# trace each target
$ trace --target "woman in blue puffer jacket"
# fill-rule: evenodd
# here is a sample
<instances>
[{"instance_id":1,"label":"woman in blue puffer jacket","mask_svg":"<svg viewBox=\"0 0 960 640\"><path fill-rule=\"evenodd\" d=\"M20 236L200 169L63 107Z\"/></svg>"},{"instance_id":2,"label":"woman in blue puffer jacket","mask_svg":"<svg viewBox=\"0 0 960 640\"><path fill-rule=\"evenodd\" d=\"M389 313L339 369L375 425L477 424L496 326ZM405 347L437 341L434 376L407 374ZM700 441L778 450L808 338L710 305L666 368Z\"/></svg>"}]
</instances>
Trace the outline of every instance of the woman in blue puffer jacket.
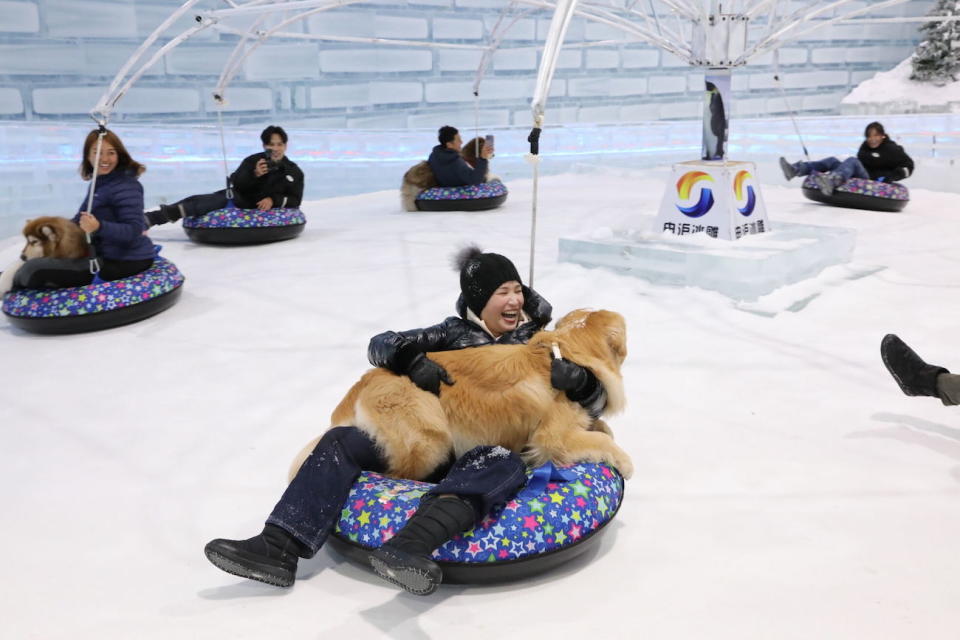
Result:
<instances>
[{"instance_id":1,"label":"woman in blue puffer jacket","mask_svg":"<svg viewBox=\"0 0 960 640\"><path fill-rule=\"evenodd\" d=\"M84 180L91 180L96 170L95 190L91 210L87 211L89 190L73 219L91 238L100 262L99 278L109 281L128 277L146 270L152 265L155 255L154 244L145 234L144 203L143 188L137 179L145 170L144 166L133 160L116 134L107 129L101 146L99 162L95 168L98 129L88 134L84 143L80 173ZM45 258L28 259L16 273L14 288L53 288L89 285L93 279L88 259Z\"/></svg>"}]
</instances>

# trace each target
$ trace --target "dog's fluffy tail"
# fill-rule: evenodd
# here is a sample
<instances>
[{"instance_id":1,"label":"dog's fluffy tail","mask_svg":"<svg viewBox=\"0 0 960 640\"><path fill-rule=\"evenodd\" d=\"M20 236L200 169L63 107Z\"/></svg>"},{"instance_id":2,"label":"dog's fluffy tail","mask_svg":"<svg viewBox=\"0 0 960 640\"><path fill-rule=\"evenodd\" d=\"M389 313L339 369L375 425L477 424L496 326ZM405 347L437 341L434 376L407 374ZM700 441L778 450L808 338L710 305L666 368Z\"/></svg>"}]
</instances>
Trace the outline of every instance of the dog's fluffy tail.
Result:
<instances>
[{"instance_id":1,"label":"dog's fluffy tail","mask_svg":"<svg viewBox=\"0 0 960 640\"><path fill-rule=\"evenodd\" d=\"M413 212L418 210L416 206L416 197L421 191L418 187L404 180L401 187L400 195L402 207L404 211Z\"/></svg>"},{"instance_id":2,"label":"dog's fluffy tail","mask_svg":"<svg viewBox=\"0 0 960 640\"><path fill-rule=\"evenodd\" d=\"M15 275L16 273L24 263L21 259L18 259L10 264L0 275L0 297L2 297L12 289Z\"/></svg>"}]
</instances>

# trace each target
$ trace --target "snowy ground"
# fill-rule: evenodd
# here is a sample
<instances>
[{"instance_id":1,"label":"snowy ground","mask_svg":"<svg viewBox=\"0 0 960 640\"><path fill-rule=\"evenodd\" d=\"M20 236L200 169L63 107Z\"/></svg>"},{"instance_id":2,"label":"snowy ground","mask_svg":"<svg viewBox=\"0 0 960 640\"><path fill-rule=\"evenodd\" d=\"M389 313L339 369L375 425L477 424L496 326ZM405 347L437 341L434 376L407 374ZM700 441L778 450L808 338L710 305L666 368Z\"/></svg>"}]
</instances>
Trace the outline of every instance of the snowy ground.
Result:
<instances>
[{"instance_id":1,"label":"snowy ground","mask_svg":"<svg viewBox=\"0 0 960 640\"><path fill-rule=\"evenodd\" d=\"M852 271L839 267L770 299L760 313L713 292L656 286L630 277L556 262L558 237L589 232L601 226L642 226L656 210L667 174L608 172L542 179L535 287L553 303L557 316L580 305L617 310L627 317L630 353L623 372L631 406L610 423L637 466L623 507L594 554L542 578L504 586L445 587L431 599L405 595L328 551L301 563L298 583L287 591L235 578L210 566L201 550L209 538L252 536L283 489L287 464L302 444L322 430L335 403L365 367L366 340L378 331L422 326L450 315L458 288L448 257L465 240L515 257L522 274L527 271L530 183L517 181L504 208L477 214L401 214L394 191L308 202L308 228L296 241L250 248L220 248L191 244L176 226L151 233L188 277L180 304L151 320L104 333L40 338L0 325L2 431L0 484L4 506L0 540L6 553L0 596L3 638L480 638L557 637L674 639L955 638L960 621L960 413L933 400L903 397L881 364L877 348L884 333L897 332L929 360L957 368L958 263L960 195L915 189L910 206L900 215L827 208L804 200L797 185L763 187L771 220L854 227L859 233ZM0 240L0 265L17 254L17 239Z\"/></svg>"}]
</instances>

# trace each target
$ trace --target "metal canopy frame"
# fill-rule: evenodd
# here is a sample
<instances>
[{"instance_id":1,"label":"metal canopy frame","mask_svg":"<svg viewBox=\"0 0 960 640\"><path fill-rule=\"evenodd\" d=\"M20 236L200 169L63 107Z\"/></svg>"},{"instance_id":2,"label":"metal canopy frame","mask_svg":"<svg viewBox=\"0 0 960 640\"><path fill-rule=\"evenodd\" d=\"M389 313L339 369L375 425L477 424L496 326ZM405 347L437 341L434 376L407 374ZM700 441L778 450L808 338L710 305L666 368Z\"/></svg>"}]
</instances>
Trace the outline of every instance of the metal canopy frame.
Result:
<instances>
[{"instance_id":1,"label":"metal canopy frame","mask_svg":"<svg viewBox=\"0 0 960 640\"><path fill-rule=\"evenodd\" d=\"M148 70L173 49L203 31L212 30L240 37L221 73L213 93L218 104L224 105L226 90L249 56L267 41L279 39L378 44L384 46L417 47L482 51L473 89L476 94L494 52L499 48L510 29L523 17L552 13L551 27L544 42L532 106L534 122L542 121L549 88L561 48L583 48L644 42L664 50L693 65L698 64L692 41L692 28L719 15L736 15L765 28L755 30L755 38L729 66L738 66L825 26L836 24L870 24L896 22L922 22L955 20L959 17L861 18L864 14L903 3L909 0L884 0L859 8L848 7L856 0L811 1L789 14L781 9L794 3L784 0L630 0L626 3L597 0L506 0L499 19L487 35L485 44L444 43L425 40L367 37L344 34L308 34L287 29L317 14L360 3L364 0L223 0L224 8L199 11L194 8L201 0L186 0L155 29L123 65L90 113L102 125L109 119L122 97ZM566 31L573 16L610 27L622 33L624 40L606 40L564 44ZM149 51L179 19L192 15L196 24L173 36L153 53ZM244 29L230 24L231 18L255 17Z\"/></svg>"}]
</instances>

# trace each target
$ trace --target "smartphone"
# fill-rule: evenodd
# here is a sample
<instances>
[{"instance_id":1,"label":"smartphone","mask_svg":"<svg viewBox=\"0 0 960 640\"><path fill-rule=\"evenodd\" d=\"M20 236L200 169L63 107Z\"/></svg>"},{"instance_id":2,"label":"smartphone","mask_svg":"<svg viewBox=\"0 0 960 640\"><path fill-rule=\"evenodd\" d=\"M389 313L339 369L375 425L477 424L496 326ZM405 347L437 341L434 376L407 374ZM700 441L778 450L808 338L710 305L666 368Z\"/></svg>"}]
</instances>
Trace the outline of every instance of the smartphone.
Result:
<instances>
[{"instance_id":1,"label":"smartphone","mask_svg":"<svg viewBox=\"0 0 960 640\"><path fill-rule=\"evenodd\" d=\"M277 163L273 160L272 156L272 152L270 150L266 150L263 155L267 165L268 173L276 169L276 165Z\"/></svg>"},{"instance_id":2,"label":"smartphone","mask_svg":"<svg viewBox=\"0 0 960 640\"><path fill-rule=\"evenodd\" d=\"M494 145L494 135L490 134L489 134L485 136L485 145L491 147L495 146Z\"/></svg>"}]
</instances>

